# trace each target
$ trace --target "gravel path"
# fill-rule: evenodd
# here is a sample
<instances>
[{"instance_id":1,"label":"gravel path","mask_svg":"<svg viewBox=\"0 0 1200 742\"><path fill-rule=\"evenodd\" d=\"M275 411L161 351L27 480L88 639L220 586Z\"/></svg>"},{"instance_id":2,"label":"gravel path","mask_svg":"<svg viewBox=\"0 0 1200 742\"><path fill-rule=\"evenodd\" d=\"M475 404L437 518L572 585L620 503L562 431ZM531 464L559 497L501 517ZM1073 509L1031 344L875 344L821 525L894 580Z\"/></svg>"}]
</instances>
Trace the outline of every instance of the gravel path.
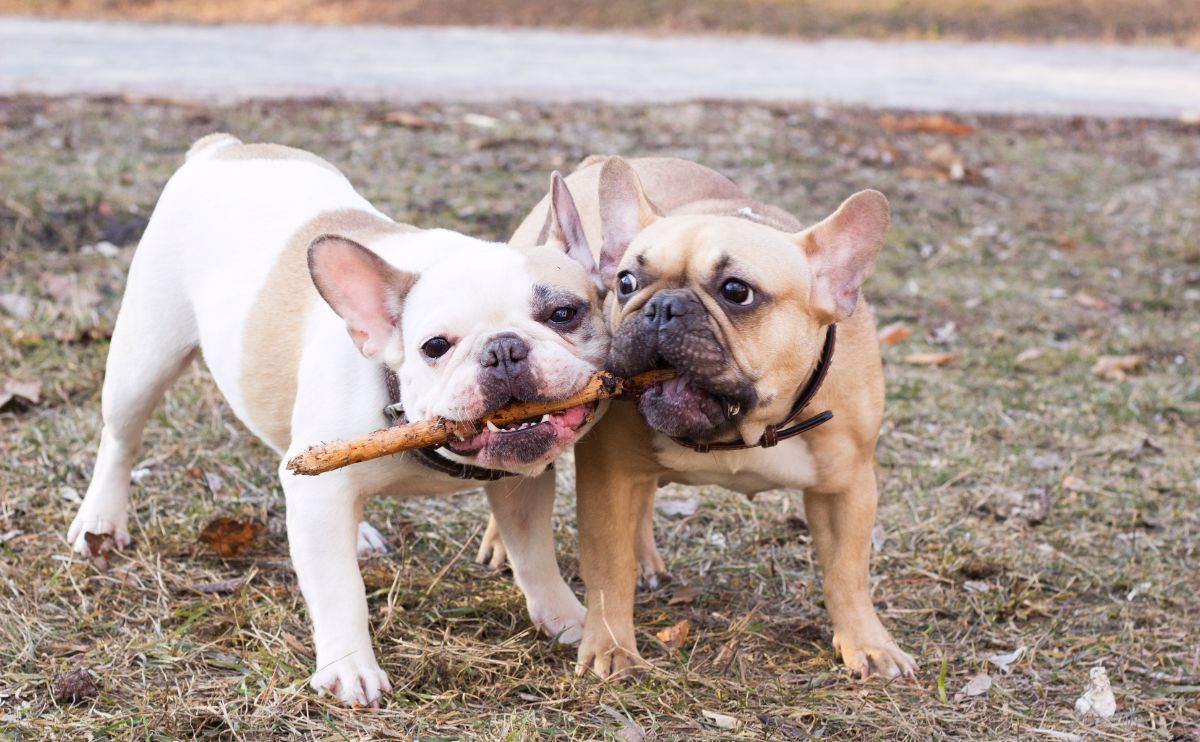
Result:
<instances>
[{"instance_id":1,"label":"gravel path","mask_svg":"<svg viewBox=\"0 0 1200 742\"><path fill-rule=\"evenodd\" d=\"M521 99L555 101L657 102L699 98L822 101L888 107L987 112L1175 117L1200 113L1200 52L1175 48L837 40L809 42L751 37L665 37L481 28L421 28L273 26L196 26L64 21L0 17L0 94L135 94L226 101L257 97L286 98L328 96L396 101Z\"/></svg>"}]
</instances>

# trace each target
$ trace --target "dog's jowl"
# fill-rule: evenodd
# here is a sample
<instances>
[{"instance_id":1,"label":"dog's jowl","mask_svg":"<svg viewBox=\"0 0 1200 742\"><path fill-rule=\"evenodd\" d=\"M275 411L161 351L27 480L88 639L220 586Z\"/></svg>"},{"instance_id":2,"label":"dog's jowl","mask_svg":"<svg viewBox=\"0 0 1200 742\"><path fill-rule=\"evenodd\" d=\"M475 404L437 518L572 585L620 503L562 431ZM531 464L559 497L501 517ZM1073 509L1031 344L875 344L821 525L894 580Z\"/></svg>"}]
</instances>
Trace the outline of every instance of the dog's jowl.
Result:
<instances>
[{"instance_id":1,"label":"dog's jowl","mask_svg":"<svg viewBox=\"0 0 1200 742\"><path fill-rule=\"evenodd\" d=\"M126 547L130 475L147 418L167 387L200 354L237 417L279 455L290 551L313 626L317 667L310 684L351 704L372 704L390 686L373 653L368 627L368 607L355 553L381 547L378 533L360 522L364 498L372 494L420 495L456 492L476 485L455 475L474 473L484 480L499 528L534 623L565 640L578 640L585 611L559 576L549 526L554 483L548 464L589 428L594 410L579 407L527 424L483 431L427 456L395 455L315 477L293 476L281 463L310 444L354 436L384 425L383 409L396 402L409 418L478 419L512 400L557 399L575 393L605 361L608 334L599 310L595 262L564 236L582 233L568 191L555 177L556 221L540 247L517 249L444 230L423 230L391 221L362 198L332 165L306 152L275 145L245 145L229 135L211 135L196 143L162 195L135 255L109 352L102 401L103 427L93 479L68 535L76 551L89 555L89 533Z\"/></svg>"}]
</instances>

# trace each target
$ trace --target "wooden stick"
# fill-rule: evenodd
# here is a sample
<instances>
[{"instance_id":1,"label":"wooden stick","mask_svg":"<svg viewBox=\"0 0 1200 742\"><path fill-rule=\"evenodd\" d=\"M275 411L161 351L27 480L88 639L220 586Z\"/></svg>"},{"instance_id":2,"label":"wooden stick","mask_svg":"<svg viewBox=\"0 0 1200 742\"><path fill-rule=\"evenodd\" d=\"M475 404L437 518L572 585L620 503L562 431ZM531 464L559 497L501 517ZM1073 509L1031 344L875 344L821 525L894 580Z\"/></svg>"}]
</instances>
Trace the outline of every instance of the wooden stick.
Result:
<instances>
[{"instance_id":1,"label":"wooden stick","mask_svg":"<svg viewBox=\"0 0 1200 742\"><path fill-rule=\"evenodd\" d=\"M443 445L453 434L465 437L478 433L486 421L453 421L438 418L385 428L348 440L339 440L310 447L289 461L286 468L299 475L315 475L357 463L413 449ZM495 425L501 426L536 418L583 404L615 398L642 387L675 377L676 373L672 368L645 372L623 380L608 372L597 372L578 393L561 400L518 402L501 408L487 418Z\"/></svg>"}]
</instances>

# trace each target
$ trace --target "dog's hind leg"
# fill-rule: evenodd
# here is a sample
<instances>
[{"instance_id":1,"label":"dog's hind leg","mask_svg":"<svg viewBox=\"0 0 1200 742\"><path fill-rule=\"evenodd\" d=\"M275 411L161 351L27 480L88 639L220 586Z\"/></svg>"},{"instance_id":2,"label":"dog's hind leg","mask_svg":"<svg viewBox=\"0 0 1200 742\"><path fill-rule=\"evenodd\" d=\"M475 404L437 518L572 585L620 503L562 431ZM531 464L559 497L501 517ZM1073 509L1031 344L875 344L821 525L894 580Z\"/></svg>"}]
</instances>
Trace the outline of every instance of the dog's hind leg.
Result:
<instances>
[{"instance_id":1,"label":"dog's hind leg","mask_svg":"<svg viewBox=\"0 0 1200 742\"><path fill-rule=\"evenodd\" d=\"M475 560L477 564L485 565L494 570L499 570L506 566L508 560L506 551L495 516L491 514L478 551Z\"/></svg>"},{"instance_id":2,"label":"dog's hind leg","mask_svg":"<svg viewBox=\"0 0 1200 742\"><path fill-rule=\"evenodd\" d=\"M646 498L644 510L639 516L634 539L635 554L638 567L638 587L649 590L656 590L660 585L671 581L671 577L656 545L653 518L655 497Z\"/></svg>"},{"instance_id":3,"label":"dog's hind leg","mask_svg":"<svg viewBox=\"0 0 1200 742\"><path fill-rule=\"evenodd\" d=\"M79 554L93 556L110 547L123 548L129 544L128 511L132 466L141 446L143 430L150 415L169 385L179 376L197 354L198 338L192 310L181 290L168 278L172 272L162 270L164 254L144 240L133 262L108 353L101 403L103 423L95 467L86 495L68 531L68 540Z\"/></svg>"}]
</instances>

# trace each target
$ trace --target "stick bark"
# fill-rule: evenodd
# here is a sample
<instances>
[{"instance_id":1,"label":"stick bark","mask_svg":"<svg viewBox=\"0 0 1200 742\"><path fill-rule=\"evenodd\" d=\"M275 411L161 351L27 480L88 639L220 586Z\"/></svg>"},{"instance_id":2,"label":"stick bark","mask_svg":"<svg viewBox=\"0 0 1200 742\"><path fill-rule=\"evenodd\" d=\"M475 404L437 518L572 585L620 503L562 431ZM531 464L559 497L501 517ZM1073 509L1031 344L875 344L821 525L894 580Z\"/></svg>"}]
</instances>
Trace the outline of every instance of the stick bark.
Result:
<instances>
[{"instance_id":1,"label":"stick bark","mask_svg":"<svg viewBox=\"0 0 1200 742\"><path fill-rule=\"evenodd\" d=\"M477 433L489 419L497 427L536 418L583 404L616 398L642 387L674 377L677 373L671 369L651 370L623 380L608 372L597 372L580 391L570 397L558 400L517 402L499 409L483 421L454 421L438 418L385 428L347 440L338 440L309 447L288 462L287 469L299 475L316 475L365 461L414 449L442 445L453 435L465 437Z\"/></svg>"}]
</instances>

